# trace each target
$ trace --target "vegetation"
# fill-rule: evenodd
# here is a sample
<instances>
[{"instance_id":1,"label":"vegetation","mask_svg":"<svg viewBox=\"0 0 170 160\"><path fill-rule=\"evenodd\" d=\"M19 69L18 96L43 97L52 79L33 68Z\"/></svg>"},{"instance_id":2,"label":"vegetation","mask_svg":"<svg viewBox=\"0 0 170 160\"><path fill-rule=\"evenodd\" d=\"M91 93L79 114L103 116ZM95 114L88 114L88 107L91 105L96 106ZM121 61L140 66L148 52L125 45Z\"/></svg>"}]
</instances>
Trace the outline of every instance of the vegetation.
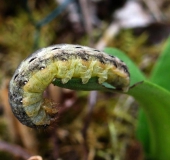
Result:
<instances>
[{"instance_id":1,"label":"vegetation","mask_svg":"<svg viewBox=\"0 0 170 160\"><path fill-rule=\"evenodd\" d=\"M74 160L78 159L99 160L123 159L128 160L134 159L139 160L145 159L162 160L170 159L170 154L169 150L170 142L169 134L170 135L169 119L170 112L169 105L170 90L168 69L170 64L170 39L167 40L165 48L163 49L164 42L167 38L168 26L161 25L161 27L151 33L149 28L144 28L143 34L134 34L134 29L121 29L119 33L111 38L106 44L105 52L116 56L125 61L130 70L131 78L131 87L126 95L121 93L99 92L73 91L50 86L47 88L47 95L55 101L60 110L58 121L56 125L44 130L32 130L20 124L12 114L8 101L8 83L16 68L22 60L38 48L60 43L66 43L86 45L96 47L101 38L105 39L104 33L112 22L110 14L116 10L105 5L108 9L103 10L104 5L96 5L99 12L95 15L99 15L101 22L96 25L91 31L84 27L85 23L73 23L69 21L67 8L70 1L65 0L65 4L56 4L54 0L48 1L47 0L37 1L18 0L12 1L2 1L0 8L0 36L0 120L0 159L27 159L34 155L39 155L45 160L61 159ZM151 34L155 35L159 30L163 36L163 40L156 37L154 40L158 40L159 44L152 41ZM95 84L95 80L91 79L89 83ZM166 13L168 13L168 4L166 8ZM158 25L153 25L154 30ZM68 83L75 83L73 80ZM79 6L79 11L83 8Z\"/></svg>"}]
</instances>

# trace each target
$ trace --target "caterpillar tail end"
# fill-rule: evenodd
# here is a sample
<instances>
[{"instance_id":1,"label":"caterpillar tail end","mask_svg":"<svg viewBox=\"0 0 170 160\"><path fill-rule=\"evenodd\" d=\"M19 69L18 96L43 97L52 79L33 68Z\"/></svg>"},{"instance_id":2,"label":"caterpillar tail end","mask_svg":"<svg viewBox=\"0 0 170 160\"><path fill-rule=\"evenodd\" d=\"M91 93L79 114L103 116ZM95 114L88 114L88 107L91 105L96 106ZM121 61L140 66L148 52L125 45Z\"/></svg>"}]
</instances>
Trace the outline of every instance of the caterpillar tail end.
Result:
<instances>
[{"instance_id":1,"label":"caterpillar tail end","mask_svg":"<svg viewBox=\"0 0 170 160\"><path fill-rule=\"evenodd\" d=\"M44 99L44 103L42 104L42 108L50 118L48 122L48 123L50 126L55 122L56 122L58 116L58 112L59 112L58 108L56 108L56 103L48 99Z\"/></svg>"}]
</instances>

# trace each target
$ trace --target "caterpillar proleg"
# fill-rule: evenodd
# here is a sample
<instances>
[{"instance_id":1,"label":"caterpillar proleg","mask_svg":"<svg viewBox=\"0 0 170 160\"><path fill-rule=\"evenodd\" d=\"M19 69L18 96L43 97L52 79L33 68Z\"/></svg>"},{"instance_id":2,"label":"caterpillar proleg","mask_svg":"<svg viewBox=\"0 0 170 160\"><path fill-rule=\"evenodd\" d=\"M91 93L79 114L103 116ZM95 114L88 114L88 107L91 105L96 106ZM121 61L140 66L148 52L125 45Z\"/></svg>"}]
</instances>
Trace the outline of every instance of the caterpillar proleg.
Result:
<instances>
[{"instance_id":1,"label":"caterpillar proleg","mask_svg":"<svg viewBox=\"0 0 170 160\"><path fill-rule=\"evenodd\" d=\"M47 86L57 78L61 79L62 84L67 84L67 82L73 78L81 78L82 85L87 83L91 77L98 77L98 83L101 84L107 82L112 85L118 90L127 91L129 87L130 75L127 67L125 63L116 57L107 54L101 51L91 48L85 46L66 44L61 44L59 45L55 45L45 48L40 49L31 55L21 63L15 72L10 82L9 89L9 101L13 112L20 122L30 127L35 128L44 127L50 125L56 118L57 110L54 106L54 104L51 100L43 98L43 93Z\"/></svg>"}]
</instances>

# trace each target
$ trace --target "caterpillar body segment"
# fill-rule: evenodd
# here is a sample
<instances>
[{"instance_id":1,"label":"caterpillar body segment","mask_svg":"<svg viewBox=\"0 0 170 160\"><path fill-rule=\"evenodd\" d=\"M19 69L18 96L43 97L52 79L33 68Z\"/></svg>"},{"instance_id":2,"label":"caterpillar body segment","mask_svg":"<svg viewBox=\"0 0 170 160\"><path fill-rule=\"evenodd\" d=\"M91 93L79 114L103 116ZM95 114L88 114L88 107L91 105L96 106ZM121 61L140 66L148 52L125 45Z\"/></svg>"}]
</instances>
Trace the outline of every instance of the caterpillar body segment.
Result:
<instances>
[{"instance_id":1,"label":"caterpillar body segment","mask_svg":"<svg viewBox=\"0 0 170 160\"><path fill-rule=\"evenodd\" d=\"M118 57L111 56L101 51L91 48L84 46L76 45L62 44L60 45L56 45L41 49L35 52L22 62L15 72L10 82L9 89L9 100L12 110L15 115L23 124L33 128L37 128L47 126L51 124L56 119L57 111L54 103L50 100L43 98L43 93L47 86L57 78L60 78L62 83L65 84L73 78L81 78L82 85L87 83L91 77L98 77L98 83L101 84L107 82L112 85L118 90L127 91L129 87L130 76L126 64L117 58Z\"/></svg>"}]
</instances>

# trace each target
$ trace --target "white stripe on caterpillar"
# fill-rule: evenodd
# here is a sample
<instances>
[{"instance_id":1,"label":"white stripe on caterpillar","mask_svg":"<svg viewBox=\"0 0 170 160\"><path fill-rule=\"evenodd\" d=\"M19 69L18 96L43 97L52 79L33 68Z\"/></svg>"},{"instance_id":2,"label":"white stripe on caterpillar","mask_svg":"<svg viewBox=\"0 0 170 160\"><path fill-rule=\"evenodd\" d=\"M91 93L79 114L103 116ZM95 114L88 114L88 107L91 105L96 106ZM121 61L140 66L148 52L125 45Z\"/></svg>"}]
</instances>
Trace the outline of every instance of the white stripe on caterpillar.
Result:
<instances>
[{"instance_id":1,"label":"white stripe on caterpillar","mask_svg":"<svg viewBox=\"0 0 170 160\"><path fill-rule=\"evenodd\" d=\"M44 127L50 125L56 118L57 110L54 106L54 103L50 100L43 98L43 93L47 86L53 81L57 78L60 78L63 84L66 84L70 79L75 78L81 78L82 84L86 84L90 78L94 77L98 77L98 83L101 84L104 82L107 82L112 85L118 90L127 91L129 87L130 76L127 67L124 62L123 62L116 57L107 54L101 51L91 48L85 46L65 44L51 46L38 50L23 61L15 72L10 82L9 91L9 101L11 105L12 110L16 117L25 125L35 128Z\"/></svg>"}]
</instances>

